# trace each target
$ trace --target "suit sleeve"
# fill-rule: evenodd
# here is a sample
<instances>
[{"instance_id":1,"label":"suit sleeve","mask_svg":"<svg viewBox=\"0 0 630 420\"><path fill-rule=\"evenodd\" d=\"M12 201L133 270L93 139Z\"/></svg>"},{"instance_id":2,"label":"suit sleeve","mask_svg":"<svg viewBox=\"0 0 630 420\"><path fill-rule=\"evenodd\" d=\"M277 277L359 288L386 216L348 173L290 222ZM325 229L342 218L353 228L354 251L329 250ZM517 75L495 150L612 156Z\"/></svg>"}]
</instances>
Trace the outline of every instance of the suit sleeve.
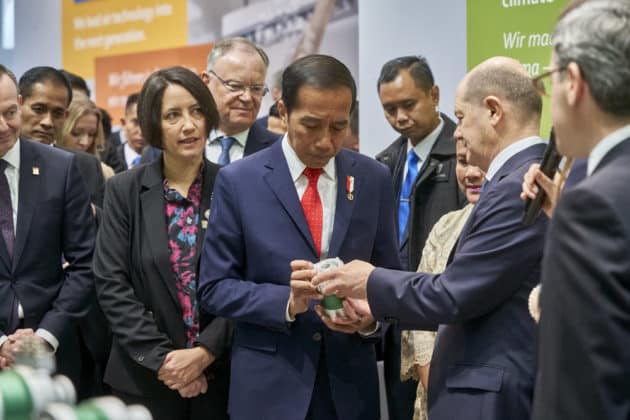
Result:
<instances>
[{"instance_id":1,"label":"suit sleeve","mask_svg":"<svg viewBox=\"0 0 630 420\"><path fill-rule=\"evenodd\" d=\"M198 298L203 309L209 313L233 320L251 323L286 333L290 332L285 317L285 311L290 291L289 286L269 283L257 283L244 278L246 267L246 258L240 214L237 202L238 191L232 186L224 171L219 171L214 188L208 227L201 257L200 278Z\"/></svg>"},{"instance_id":2,"label":"suit sleeve","mask_svg":"<svg viewBox=\"0 0 630 420\"><path fill-rule=\"evenodd\" d=\"M93 281L92 264L95 236L95 221L90 204L89 194L79 174L74 155L69 163L65 181L63 220L61 243L64 257L69 264L68 268L64 271L64 280L58 295L54 301L51 308L44 316L38 327L51 333L58 341L68 329L72 322L86 315L89 308L88 299L93 290L94 285Z\"/></svg>"},{"instance_id":3,"label":"suit sleeve","mask_svg":"<svg viewBox=\"0 0 630 420\"><path fill-rule=\"evenodd\" d=\"M368 298L375 318L397 321L403 329L432 329L437 324L447 324L458 323L484 315L515 294L525 282L537 283L547 218L539 217L531 227L521 226L522 206L519 196L520 187L513 178L512 184L491 190L480 200L478 209L471 214L471 226L453 260L442 274L408 273L376 268L368 280Z\"/></svg>"},{"instance_id":4,"label":"suit sleeve","mask_svg":"<svg viewBox=\"0 0 630 420\"><path fill-rule=\"evenodd\" d=\"M576 187L580 190L567 191L560 201L551 224L545 255L543 283L541 293L541 312L539 356L539 373L536 396L536 408L549 414L549 418L603 418L599 404L609 407L615 406L614 400L620 401L627 397L630 360L628 329L630 322L628 303L630 299L630 261L628 257L630 241L624 228L628 213L619 213L611 203L616 197L604 197L601 192ZM598 385L608 384L605 391L597 394L603 398L585 399L578 397L590 393ZM572 372L586 370L578 379Z\"/></svg>"},{"instance_id":5,"label":"suit sleeve","mask_svg":"<svg viewBox=\"0 0 630 420\"><path fill-rule=\"evenodd\" d=\"M102 309L111 327L112 333L116 340L132 359L142 366L157 372L168 352L174 350L174 346L168 337L160 331L145 306L136 295L132 281L132 270L141 270L141 267L133 267L130 258L132 244L130 241L131 233L134 227L130 225L130 208L129 201L134 197L123 187L123 182L130 180L112 177L107 185L104 203L103 215L97 238L94 260L94 269L97 295Z\"/></svg>"}]
</instances>

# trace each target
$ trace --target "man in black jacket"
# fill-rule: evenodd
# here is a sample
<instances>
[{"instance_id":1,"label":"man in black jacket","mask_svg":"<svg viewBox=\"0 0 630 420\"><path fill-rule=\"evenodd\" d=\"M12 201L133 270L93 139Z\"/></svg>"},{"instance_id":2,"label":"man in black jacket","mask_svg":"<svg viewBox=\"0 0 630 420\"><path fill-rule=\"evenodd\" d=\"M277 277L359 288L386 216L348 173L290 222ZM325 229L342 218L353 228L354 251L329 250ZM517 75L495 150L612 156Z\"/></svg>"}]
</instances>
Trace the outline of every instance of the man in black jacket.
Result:
<instances>
[{"instance_id":1,"label":"man in black jacket","mask_svg":"<svg viewBox=\"0 0 630 420\"><path fill-rule=\"evenodd\" d=\"M398 57L384 64L378 80L377 88L386 118L392 127L401 135L375 158L390 168L398 201L399 250L402 268L416 272L426 239L431 229L440 217L446 213L460 208L466 202L458 187L455 174L456 159L453 135L456 126L453 121L438 111L439 90L426 59L420 56ZM389 414L392 420L412 418L417 382L413 381L402 383L400 379L400 330L393 326L388 329L385 338L384 354Z\"/></svg>"}]
</instances>

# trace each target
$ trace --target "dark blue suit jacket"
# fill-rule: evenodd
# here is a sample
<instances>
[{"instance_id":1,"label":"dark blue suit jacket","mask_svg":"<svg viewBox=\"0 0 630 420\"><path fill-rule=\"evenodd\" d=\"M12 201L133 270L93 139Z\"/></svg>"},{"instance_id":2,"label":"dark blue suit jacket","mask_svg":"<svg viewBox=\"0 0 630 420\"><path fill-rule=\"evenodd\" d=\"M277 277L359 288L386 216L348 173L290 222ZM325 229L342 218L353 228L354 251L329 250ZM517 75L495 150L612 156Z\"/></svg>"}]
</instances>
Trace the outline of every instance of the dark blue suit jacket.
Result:
<instances>
[{"instance_id":1,"label":"dark blue suit jacket","mask_svg":"<svg viewBox=\"0 0 630 420\"><path fill-rule=\"evenodd\" d=\"M562 194L551 223L542 268L541 314L538 357L539 365L533 419L538 420L572 419L595 419L618 420L630 418L630 295L630 259L628 253L630 246L630 195L627 190L630 179L630 139L626 139L607 153L592 174Z\"/></svg>"},{"instance_id":2,"label":"dark blue suit jacket","mask_svg":"<svg viewBox=\"0 0 630 420\"><path fill-rule=\"evenodd\" d=\"M286 323L285 313L289 296L290 261L297 259L318 260L307 223L279 141L266 150L222 168L217 178L202 259L199 290L200 304L207 311L236 321L233 345L229 411L231 419L304 419L309 407L321 355L325 352L331 391L338 419L378 419L377 373L373 343L359 336L333 332L327 329L313 310L297 316L293 324ZM329 255L343 260L362 259L382 266L395 267L399 265L397 250L394 200L391 178L386 168L373 160L353 152L341 150L335 159L338 183L335 217ZM346 176L354 176L354 200L347 199Z\"/></svg>"},{"instance_id":3,"label":"dark blue suit jacket","mask_svg":"<svg viewBox=\"0 0 630 420\"><path fill-rule=\"evenodd\" d=\"M529 419L535 369L534 354L534 323L528 312L527 303L529 292L538 283L547 218L541 215L530 227L522 227L523 202L519 198L523 176L531 164L540 161L545 146L541 144L530 147L511 157L484 187L482 194L461 234L452 262L442 274L403 273L377 268L368 280L368 299L373 313L377 318L398 322L404 329L428 329L440 324L431 366L428 397L429 417L435 420L473 419Z\"/></svg>"},{"instance_id":4,"label":"dark blue suit jacket","mask_svg":"<svg viewBox=\"0 0 630 420\"><path fill-rule=\"evenodd\" d=\"M24 328L43 328L53 334L60 342L62 351L64 335L78 319L87 313L89 295L94 292L91 266L95 237L95 221L90 205L90 197L76 165L76 155L25 139L19 141L20 153L19 196L17 225L13 259L11 263L4 241L0 241L0 324L0 335L13 333L19 324L17 306L19 301L24 309ZM62 270L62 256L70 264L66 271Z\"/></svg>"}]
</instances>

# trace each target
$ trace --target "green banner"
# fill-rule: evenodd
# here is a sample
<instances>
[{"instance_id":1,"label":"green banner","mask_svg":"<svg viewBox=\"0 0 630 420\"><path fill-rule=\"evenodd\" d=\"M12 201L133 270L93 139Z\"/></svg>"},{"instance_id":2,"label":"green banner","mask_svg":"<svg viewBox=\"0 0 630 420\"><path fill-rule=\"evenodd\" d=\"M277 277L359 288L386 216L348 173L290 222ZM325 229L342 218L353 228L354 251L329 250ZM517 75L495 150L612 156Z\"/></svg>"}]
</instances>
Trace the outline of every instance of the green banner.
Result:
<instances>
[{"instance_id":1,"label":"green banner","mask_svg":"<svg viewBox=\"0 0 630 420\"><path fill-rule=\"evenodd\" d=\"M467 0L467 66L469 70L486 59L495 56L508 56L519 60L533 77L546 72L549 66L551 54L551 34L557 17L570 0ZM547 139L551 124L549 108L549 102L546 98L543 102L543 112L541 128L541 136Z\"/></svg>"}]
</instances>

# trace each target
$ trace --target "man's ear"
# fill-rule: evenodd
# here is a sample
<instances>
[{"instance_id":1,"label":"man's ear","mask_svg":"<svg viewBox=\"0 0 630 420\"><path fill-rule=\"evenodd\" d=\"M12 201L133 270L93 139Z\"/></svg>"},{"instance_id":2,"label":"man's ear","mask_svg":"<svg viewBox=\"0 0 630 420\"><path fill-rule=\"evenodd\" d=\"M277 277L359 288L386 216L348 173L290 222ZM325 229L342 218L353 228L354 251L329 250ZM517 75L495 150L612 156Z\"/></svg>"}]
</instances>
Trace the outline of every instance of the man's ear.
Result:
<instances>
[{"instance_id":1,"label":"man's ear","mask_svg":"<svg viewBox=\"0 0 630 420\"><path fill-rule=\"evenodd\" d=\"M564 76L566 80L562 81L566 84L566 100L569 105L574 106L583 96L588 86L580 68L577 63L572 62L568 64Z\"/></svg>"},{"instance_id":2,"label":"man's ear","mask_svg":"<svg viewBox=\"0 0 630 420\"><path fill-rule=\"evenodd\" d=\"M22 95L18 94L18 102L19 106L22 106L23 104L23 99Z\"/></svg>"},{"instance_id":3,"label":"man's ear","mask_svg":"<svg viewBox=\"0 0 630 420\"><path fill-rule=\"evenodd\" d=\"M282 99L280 99L277 103L279 115L284 124L287 125L288 123L288 114L287 109Z\"/></svg>"},{"instance_id":4,"label":"man's ear","mask_svg":"<svg viewBox=\"0 0 630 420\"><path fill-rule=\"evenodd\" d=\"M436 109L437 110L439 104L440 94L439 86L435 85L431 88L430 93L434 106Z\"/></svg>"},{"instance_id":5,"label":"man's ear","mask_svg":"<svg viewBox=\"0 0 630 420\"><path fill-rule=\"evenodd\" d=\"M489 116L490 123L494 126L502 119L503 115L503 107L500 99L495 96L490 95L492 96L488 96L484 99L484 103Z\"/></svg>"},{"instance_id":6,"label":"man's ear","mask_svg":"<svg viewBox=\"0 0 630 420\"><path fill-rule=\"evenodd\" d=\"M210 77L207 71L203 71L201 74L201 78L203 82L207 85L209 84L210 78Z\"/></svg>"}]
</instances>

